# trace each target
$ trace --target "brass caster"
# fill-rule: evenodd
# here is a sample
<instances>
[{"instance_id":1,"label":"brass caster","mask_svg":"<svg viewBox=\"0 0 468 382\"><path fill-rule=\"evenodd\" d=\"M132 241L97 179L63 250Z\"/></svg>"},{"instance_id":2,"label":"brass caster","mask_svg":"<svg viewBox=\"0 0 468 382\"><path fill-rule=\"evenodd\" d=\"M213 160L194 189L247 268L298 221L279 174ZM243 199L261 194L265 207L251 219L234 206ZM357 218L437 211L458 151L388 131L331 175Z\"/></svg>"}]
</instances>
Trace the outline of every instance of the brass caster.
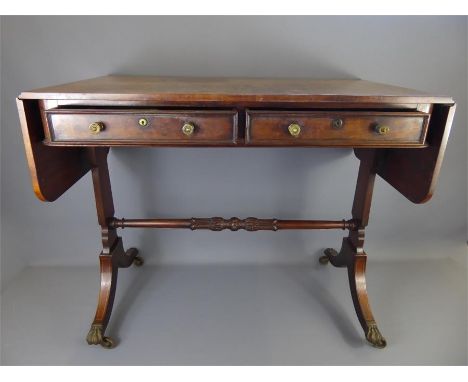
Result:
<instances>
[{"instance_id":1,"label":"brass caster","mask_svg":"<svg viewBox=\"0 0 468 382\"><path fill-rule=\"evenodd\" d=\"M91 327L86 339L88 344L91 345L100 345L105 348L110 349L114 347L115 347L115 342L109 337L103 336L103 328L102 324L93 324Z\"/></svg>"},{"instance_id":2,"label":"brass caster","mask_svg":"<svg viewBox=\"0 0 468 382\"><path fill-rule=\"evenodd\" d=\"M141 256L137 255L133 260L133 264L138 267L142 266L144 264L144 260Z\"/></svg>"},{"instance_id":3,"label":"brass caster","mask_svg":"<svg viewBox=\"0 0 468 382\"><path fill-rule=\"evenodd\" d=\"M385 339L380 332L376 324L374 323L373 323L368 326L368 330L366 336L367 341L374 347L380 349L385 348L387 344Z\"/></svg>"},{"instance_id":4,"label":"brass caster","mask_svg":"<svg viewBox=\"0 0 468 382\"><path fill-rule=\"evenodd\" d=\"M319 260L320 264L325 265L329 263L330 259L331 256L335 256L338 254L335 250L331 248L328 248L324 250L324 255L320 256Z\"/></svg>"},{"instance_id":5,"label":"brass caster","mask_svg":"<svg viewBox=\"0 0 468 382\"><path fill-rule=\"evenodd\" d=\"M324 255L323 255L319 257L319 263L323 265L327 265L329 263L329 259L328 256Z\"/></svg>"},{"instance_id":6,"label":"brass caster","mask_svg":"<svg viewBox=\"0 0 468 382\"><path fill-rule=\"evenodd\" d=\"M111 349L115 347L115 344L114 340L109 337L103 337L101 342L101 346L107 349Z\"/></svg>"}]
</instances>

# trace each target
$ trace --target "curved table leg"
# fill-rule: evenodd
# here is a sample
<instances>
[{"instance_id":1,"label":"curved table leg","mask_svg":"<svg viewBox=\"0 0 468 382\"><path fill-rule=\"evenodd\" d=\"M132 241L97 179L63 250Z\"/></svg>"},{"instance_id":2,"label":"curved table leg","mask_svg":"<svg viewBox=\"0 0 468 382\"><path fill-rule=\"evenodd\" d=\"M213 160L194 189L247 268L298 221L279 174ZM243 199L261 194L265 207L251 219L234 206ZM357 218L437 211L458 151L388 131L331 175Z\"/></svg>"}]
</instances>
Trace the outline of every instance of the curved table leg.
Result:
<instances>
[{"instance_id":1,"label":"curved table leg","mask_svg":"<svg viewBox=\"0 0 468 382\"><path fill-rule=\"evenodd\" d=\"M342 250L339 254L335 249L331 248L328 248L324 250L324 255L323 255L319 258L319 262L324 265L328 264L330 262L333 266L338 267L347 267L347 264L348 260Z\"/></svg>"},{"instance_id":2,"label":"curved table leg","mask_svg":"<svg viewBox=\"0 0 468 382\"><path fill-rule=\"evenodd\" d=\"M100 273L101 277L99 297L95 316L89 332L86 339L89 345L101 345L106 348L111 348L115 346L114 340L104 335L112 310L116 289L118 270L120 268L126 268L133 264L137 266L143 265L143 259L139 256L137 248L131 248L126 251L124 250L122 240L117 234L115 228L108 227L108 222L114 215L114 207L108 166L107 162L108 148L90 148L88 151L90 161L93 165L92 171L92 175L98 221L101 227L102 241L103 249L99 257L100 261Z\"/></svg>"},{"instance_id":3,"label":"curved table leg","mask_svg":"<svg viewBox=\"0 0 468 382\"><path fill-rule=\"evenodd\" d=\"M360 323L364 331L367 341L373 346L377 348L382 348L386 347L386 341L380 332L378 328L370 307L369 299L366 287L366 282L365 273L367 256L364 252L363 254L354 254L354 258L348 266L348 274L350 289L353 301L354 307Z\"/></svg>"},{"instance_id":4,"label":"curved table leg","mask_svg":"<svg viewBox=\"0 0 468 382\"><path fill-rule=\"evenodd\" d=\"M99 257L100 261L100 273L101 281L97 307L95 316L89 332L86 338L89 345L100 345L106 348L112 348L116 345L113 339L104 335L108 323L111 315L116 290L118 271L119 268L126 268L133 264L138 266L143 264L143 259L139 256L137 248L131 248L124 252L121 238L117 238L117 244L110 254L105 254L101 253Z\"/></svg>"},{"instance_id":5,"label":"curved table leg","mask_svg":"<svg viewBox=\"0 0 468 382\"><path fill-rule=\"evenodd\" d=\"M358 150L360 163L352 210L352 216L358 223L358 228L349 231L348 237L344 238L342 243L342 247L339 253L332 249L326 249L324 256L321 256L319 260L321 264L327 264L328 262L337 267L347 267L350 290L355 310L360 323L364 331L367 341L373 346L377 348L384 348L386 345L386 340L381 334L378 328L370 307L366 284L365 273L367 256L363 249L364 243L365 228L368 224L376 170L379 164L379 156L376 150L372 149Z\"/></svg>"},{"instance_id":6,"label":"curved table leg","mask_svg":"<svg viewBox=\"0 0 468 382\"><path fill-rule=\"evenodd\" d=\"M367 256L364 251L357 251L349 238L344 238L342 247L339 253L332 249L326 249L323 256L321 256L319 260L321 264L326 264L329 262L336 267L347 267L350 290L355 310L360 323L364 331L367 341L373 346L377 348L384 348L387 342L380 332L378 328L370 307L369 299L367 291L365 273Z\"/></svg>"},{"instance_id":7,"label":"curved table leg","mask_svg":"<svg viewBox=\"0 0 468 382\"><path fill-rule=\"evenodd\" d=\"M100 265L100 271L101 277L100 288L97 307L95 316L89 332L86 338L89 345L101 345L106 348L111 348L115 346L114 341L110 338L103 335L105 331L109 320L113 305L115 294L117 281L118 267L113 264L111 255L99 255Z\"/></svg>"}]
</instances>

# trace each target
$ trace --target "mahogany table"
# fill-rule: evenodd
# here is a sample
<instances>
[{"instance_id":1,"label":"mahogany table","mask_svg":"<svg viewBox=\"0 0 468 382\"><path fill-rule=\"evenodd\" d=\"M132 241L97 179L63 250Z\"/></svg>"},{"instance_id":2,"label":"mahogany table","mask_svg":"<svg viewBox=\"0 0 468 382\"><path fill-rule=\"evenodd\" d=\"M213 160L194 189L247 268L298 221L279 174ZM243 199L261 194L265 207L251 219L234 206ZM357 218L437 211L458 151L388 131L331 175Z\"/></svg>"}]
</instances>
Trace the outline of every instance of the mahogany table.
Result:
<instances>
[{"instance_id":1,"label":"mahogany table","mask_svg":"<svg viewBox=\"0 0 468 382\"><path fill-rule=\"evenodd\" d=\"M118 269L144 264L136 248L125 249L116 229L127 227L206 229L214 231L306 229L345 229L349 232L342 242L341 250L326 249L319 263L347 268L351 294L357 316L368 342L379 349L386 346L370 308L366 287L365 272L367 255L363 249L365 228L368 224L375 175L379 175L414 204L430 200L437 180L455 110L455 104L451 97L429 95L418 91L359 80L326 80L247 78L207 78L108 76L20 93L17 101L27 158L34 191L42 201L54 201L90 170L92 175L98 220L101 230L103 247L99 256L101 281L96 313L86 342L109 348L114 346L113 340L104 334L110 318L116 287ZM127 219L115 217L107 160L108 148L121 146L184 147L332 147L353 148L360 164L351 217L341 221L319 220L292 220L247 218Z\"/></svg>"}]
</instances>

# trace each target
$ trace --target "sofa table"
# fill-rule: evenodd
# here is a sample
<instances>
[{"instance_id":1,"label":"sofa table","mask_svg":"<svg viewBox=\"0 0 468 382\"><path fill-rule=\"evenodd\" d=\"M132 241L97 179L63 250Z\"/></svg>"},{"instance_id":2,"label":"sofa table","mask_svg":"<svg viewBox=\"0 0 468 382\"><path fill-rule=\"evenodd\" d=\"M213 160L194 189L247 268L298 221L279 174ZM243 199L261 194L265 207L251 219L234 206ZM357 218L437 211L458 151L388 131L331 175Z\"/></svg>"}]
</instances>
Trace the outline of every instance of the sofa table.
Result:
<instances>
[{"instance_id":1,"label":"sofa table","mask_svg":"<svg viewBox=\"0 0 468 382\"><path fill-rule=\"evenodd\" d=\"M116 286L118 269L144 264L135 247L125 251L118 229L127 227L204 229L215 231L230 230L339 229L348 230L339 252L327 248L319 263L347 268L351 294L357 316L368 342L379 349L387 345L379 330L370 307L366 286L365 273L367 255L363 249L365 229L368 224L375 176L379 175L414 204L430 200L438 177L456 105L450 97L429 95L418 91L360 80L320 80L298 79L106 76L98 78L24 92L17 98L17 103L29 169L35 194L43 201L54 201L90 170L92 175L97 214L102 236L102 250L99 256L101 281L96 313L87 338L88 344L99 344L106 348L114 347L114 341L104 334L111 315ZM294 220L241 218L129 219L115 217L107 160L109 148L122 146L181 147L330 147L353 148L360 163L351 216L340 221L326 220Z\"/></svg>"}]
</instances>

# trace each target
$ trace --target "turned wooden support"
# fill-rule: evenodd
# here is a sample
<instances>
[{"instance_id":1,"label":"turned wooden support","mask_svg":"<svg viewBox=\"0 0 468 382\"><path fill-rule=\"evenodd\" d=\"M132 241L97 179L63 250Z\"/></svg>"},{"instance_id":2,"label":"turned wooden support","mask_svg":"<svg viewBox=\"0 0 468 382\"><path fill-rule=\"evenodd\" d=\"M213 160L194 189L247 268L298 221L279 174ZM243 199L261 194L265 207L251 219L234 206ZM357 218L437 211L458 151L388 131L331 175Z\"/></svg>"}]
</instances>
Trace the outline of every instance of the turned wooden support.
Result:
<instances>
[{"instance_id":1,"label":"turned wooden support","mask_svg":"<svg viewBox=\"0 0 468 382\"><path fill-rule=\"evenodd\" d=\"M252 217L241 219L234 217L227 219L219 217L213 217L209 218L171 219L119 219L113 218L109 220L109 226L115 228L175 228L196 230L205 229L215 231L219 231L227 229L232 231L243 230L249 231L270 230L270 231L300 229L354 229L359 226L359 222L353 219L349 220L334 221L322 220L290 220L268 219L260 219Z\"/></svg>"}]
</instances>

